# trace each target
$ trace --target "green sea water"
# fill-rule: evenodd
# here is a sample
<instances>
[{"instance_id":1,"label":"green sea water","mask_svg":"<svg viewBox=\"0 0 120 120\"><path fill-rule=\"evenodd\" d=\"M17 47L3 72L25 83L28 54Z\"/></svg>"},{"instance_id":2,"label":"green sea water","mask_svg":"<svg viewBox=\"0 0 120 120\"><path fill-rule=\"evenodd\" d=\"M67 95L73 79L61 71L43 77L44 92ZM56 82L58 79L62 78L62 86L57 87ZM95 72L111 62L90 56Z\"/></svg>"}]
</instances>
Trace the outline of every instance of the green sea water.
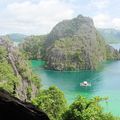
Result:
<instances>
[{"instance_id":1,"label":"green sea water","mask_svg":"<svg viewBox=\"0 0 120 120\"><path fill-rule=\"evenodd\" d=\"M44 62L39 60L39 61L34 60L32 61L31 62L33 71L37 73L41 77L43 86L43 88L47 88L52 85L56 85L58 87L63 91L68 102L68 103L72 103L76 97L76 96L81 95L86 96L84 97L90 98L94 96L110 97L107 103L102 103L102 104L107 112L111 112L115 115L120 116L120 61L108 62L102 64L99 70L95 71L89 71L91 70L85 71L63 71L65 72L46 70L42 66L46 63ZM87 81L91 83L93 85L90 87L82 87L81 88L80 83L84 81Z\"/></svg>"}]
</instances>

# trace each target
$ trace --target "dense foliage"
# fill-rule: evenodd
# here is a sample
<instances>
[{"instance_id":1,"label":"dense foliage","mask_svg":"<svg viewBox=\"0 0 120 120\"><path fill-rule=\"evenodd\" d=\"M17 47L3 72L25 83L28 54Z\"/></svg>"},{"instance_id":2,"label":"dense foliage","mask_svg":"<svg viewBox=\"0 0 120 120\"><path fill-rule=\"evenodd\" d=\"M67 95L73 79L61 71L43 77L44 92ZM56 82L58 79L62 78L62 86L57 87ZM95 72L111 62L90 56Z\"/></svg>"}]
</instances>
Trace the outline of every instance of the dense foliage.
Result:
<instances>
[{"instance_id":1,"label":"dense foliage","mask_svg":"<svg viewBox=\"0 0 120 120\"><path fill-rule=\"evenodd\" d=\"M47 113L51 120L120 120L120 118L118 118L114 117L111 113L105 113L103 108L100 106L100 102L105 101L105 103L108 98L103 98L97 97L89 99L87 99L81 96L77 97L77 99L68 107L65 100L64 95L58 88L54 87L51 87L47 90L40 91L39 95L33 100L32 99L32 103L36 105L39 109L41 109Z\"/></svg>"},{"instance_id":2,"label":"dense foliage","mask_svg":"<svg viewBox=\"0 0 120 120\"><path fill-rule=\"evenodd\" d=\"M42 36L34 36L26 37L23 43L20 44L20 48L21 50L26 56L27 57L30 59L38 59L42 57L43 55L43 46L46 36L44 35L40 35Z\"/></svg>"},{"instance_id":3,"label":"dense foliage","mask_svg":"<svg viewBox=\"0 0 120 120\"><path fill-rule=\"evenodd\" d=\"M116 60L120 59L120 53L105 43L104 38L103 38L95 28L94 25L93 20L90 18L79 15L79 16L70 20L65 20L57 24L51 31L48 35L38 36L31 36L26 38L24 42L20 45L21 51L30 59L40 59L40 58L44 59L47 63L45 67L49 69L60 70L78 70L82 69L87 70L89 69L96 70L100 62L103 62L107 60Z\"/></svg>"},{"instance_id":4,"label":"dense foliage","mask_svg":"<svg viewBox=\"0 0 120 120\"><path fill-rule=\"evenodd\" d=\"M49 89L45 90L41 90L36 98L32 100L33 104L35 104L38 108L43 110L47 113L51 120L116 120L120 118L115 118L114 116L109 113L104 113L103 109L99 104L100 101L104 99L99 98L99 97L88 100L82 97L80 97L77 99L68 107L63 93L57 88L55 87L50 87ZM33 92L35 95L36 93L35 92L36 88L38 91L40 87L39 78L33 73L28 64L28 60L27 62L24 57L25 57L18 49L12 48L12 51L7 51L6 47L2 46L0 46L0 86L16 96L22 98L20 97L24 97L20 95L22 94L26 94L28 100L31 100ZM16 67L18 71L18 75L16 75L13 67L11 63L8 59L9 55L8 52L12 52L11 53L14 57L14 64ZM63 45L61 41L56 41L60 43L56 46L66 46L70 47L72 43L67 44L67 41L65 41L65 45L64 43ZM74 59L82 59L80 58L79 57L79 52L75 52L77 53L74 55Z\"/></svg>"},{"instance_id":5,"label":"dense foliage","mask_svg":"<svg viewBox=\"0 0 120 120\"><path fill-rule=\"evenodd\" d=\"M7 90L11 93L15 92L14 91L14 84L17 84L18 83L18 79L15 75L11 66L6 59L7 59L7 52L4 47L0 47L0 87L1 87Z\"/></svg>"},{"instance_id":6,"label":"dense foliage","mask_svg":"<svg viewBox=\"0 0 120 120\"><path fill-rule=\"evenodd\" d=\"M37 96L39 97L35 97L37 98L33 100L33 104L34 104L39 108L43 110L47 113L51 120L61 120L61 116L64 112L66 109L66 101L63 93L56 87L53 86L51 87L47 90L40 91L39 95Z\"/></svg>"},{"instance_id":7,"label":"dense foliage","mask_svg":"<svg viewBox=\"0 0 120 120\"><path fill-rule=\"evenodd\" d=\"M63 115L63 120L117 120L117 118L116 118L109 113L105 113L104 114L103 109L99 104L100 100L101 101L106 99L104 98L105 99L97 97L90 99L89 100L85 98L80 96L81 97L79 97L71 104L69 108Z\"/></svg>"},{"instance_id":8,"label":"dense foliage","mask_svg":"<svg viewBox=\"0 0 120 120\"><path fill-rule=\"evenodd\" d=\"M71 70L88 69L96 69L99 62L105 60L106 58L106 50L105 43L102 39L99 34L97 34L96 39L96 45L92 46L92 43L90 44L86 42L87 43L84 43L85 39L81 36L68 37L60 39L55 41L52 46L48 48L46 55L48 60L48 66L50 69L65 70Z\"/></svg>"},{"instance_id":9,"label":"dense foliage","mask_svg":"<svg viewBox=\"0 0 120 120\"><path fill-rule=\"evenodd\" d=\"M48 35L47 41L45 43L47 47L46 48L46 54L47 66L49 69L62 70L71 70L90 69L97 69L99 63L104 61L108 59L120 59L120 57L119 52L112 48L108 45L105 42L103 38L98 32L95 28L92 19L88 17L86 17L79 15L79 16L70 20L65 20L57 24ZM107 45L107 49L106 47Z\"/></svg>"},{"instance_id":10,"label":"dense foliage","mask_svg":"<svg viewBox=\"0 0 120 120\"><path fill-rule=\"evenodd\" d=\"M25 56L18 50L19 51L16 50L15 54L17 54L17 56L16 65L18 69L20 74L21 74L22 78L28 80L28 81L32 81L39 89L40 86L40 80L38 76L32 72L32 68L31 70L28 60L26 60Z\"/></svg>"},{"instance_id":11,"label":"dense foliage","mask_svg":"<svg viewBox=\"0 0 120 120\"><path fill-rule=\"evenodd\" d=\"M97 65L101 62L108 59L119 59L120 56L118 52L104 42L103 38L101 36L96 30L94 26L93 21L87 17L79 16L69 21L64 21L56 25L50 33L46 36L31 36L26 38L24 42L19 45L21 52L15 48L10 46L11 51L8 51L6 45L0 46L0 86L20 98L25 97L25 100L31 100L34 93L36 96L36 91L38 92L40 85L40 81L38 77L34 74L30 68L27 59L37 59L46 58L47 62L47 67L51 69L60 70L68 70L91 69L96 69ZM41 109L47 113L51 120L118 120L114 116L109 113L104 113L103 108L99 105L99 101L106 100L98 97L90 99L85 98L80 96L68 107L63 93L56 87L51 87L46 90L40 90L38 96L32 100L32 103L36 105L40 109ZM9 40L9 36L7 36L2 38ZM10 61L9 56L10 54L12 58Z\"/></svg>"},{"instance_id":12,"label":"dense foliage","mask_svg":"<svg viewBox=\"0 0 120 120\"><path fill-rule=\"evenodd\" d=\"M38 76L32 72L32 70L29 65L27 60L25 60L25 58L23 54L15 47L13 47L13 44L9 41L9 37L4 37L0 38L0 87L1 87L5 89L14 95L23 100L29 100L35 96L39 90L41 83L40 85L40 80Z\"/></svg>"},{"instance_id":13,"label":"dense foliage","mask_svg":"<svg viewBox=\"0 0 120 120\"><path fill-rule=\"evenodd\" d=\"M106 52L107 60L117 60L118 59L119 61L120 57L120 52L116 51L118 50L113 50L113 48L108 46L106 46ZM110 53L110 51L111 51L111 52Z\"/></svg>"}]
</instances>

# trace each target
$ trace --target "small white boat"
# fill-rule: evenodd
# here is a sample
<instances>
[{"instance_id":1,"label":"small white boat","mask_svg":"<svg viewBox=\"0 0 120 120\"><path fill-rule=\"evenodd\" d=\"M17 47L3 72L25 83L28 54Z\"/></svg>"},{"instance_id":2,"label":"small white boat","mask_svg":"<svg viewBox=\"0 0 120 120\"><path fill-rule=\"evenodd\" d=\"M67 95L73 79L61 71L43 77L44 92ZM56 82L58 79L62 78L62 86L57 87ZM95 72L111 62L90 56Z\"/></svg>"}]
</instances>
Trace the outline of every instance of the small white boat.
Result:
<instances>
[{"instance_id":1,"label":"small white boat","mask_svg":"<svg viewBox=\"0 0 120 120\"><path fill-rule=\"evenodd\" d=\"M82 81L84 82L80 83L80 86L86 86L84 87L91 86L91 83L86 82L88 81Z\"/></svg>"}]
</instances>

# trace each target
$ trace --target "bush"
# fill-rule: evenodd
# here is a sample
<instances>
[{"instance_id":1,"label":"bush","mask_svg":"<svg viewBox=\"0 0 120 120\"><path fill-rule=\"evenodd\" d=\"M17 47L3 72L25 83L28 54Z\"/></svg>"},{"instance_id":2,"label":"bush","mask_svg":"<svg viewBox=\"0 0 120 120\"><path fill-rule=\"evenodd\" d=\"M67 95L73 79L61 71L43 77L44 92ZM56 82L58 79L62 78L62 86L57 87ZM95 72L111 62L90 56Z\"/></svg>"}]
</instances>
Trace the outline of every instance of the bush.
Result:
<instances>
[{"instance_id":1,"label":"bush","mask_svg":"<svg viewBox=\"0 0 120 120\"><path fill-rule=\"evenodd\" d=\"M105 100L105 99L97 97L96 97L92 99L88 100L85 98L80 96L80 97L77 98L73 103L74 104L71 104L69 108L63 115L63 120L116 120L116 118L109 113L105 113L104 114L103 109L99 104L100 101Z\"/></svg>"},{"instance_id":2,"label":"bush","mask_svg":"<svg viewBox=\"0 0 120 120\"><path fill-rule=\"evenodd\" d=\"M46 112L50 118L52 120L61 120L61 115L65 112L66 106L66 101L63 93L56 87L53 86L51 87L47 90L44 90L39 93L38 97L35 98L37 99L32 100L33 104L34 104L39 108Z\"/></svg>"}]
</instances>

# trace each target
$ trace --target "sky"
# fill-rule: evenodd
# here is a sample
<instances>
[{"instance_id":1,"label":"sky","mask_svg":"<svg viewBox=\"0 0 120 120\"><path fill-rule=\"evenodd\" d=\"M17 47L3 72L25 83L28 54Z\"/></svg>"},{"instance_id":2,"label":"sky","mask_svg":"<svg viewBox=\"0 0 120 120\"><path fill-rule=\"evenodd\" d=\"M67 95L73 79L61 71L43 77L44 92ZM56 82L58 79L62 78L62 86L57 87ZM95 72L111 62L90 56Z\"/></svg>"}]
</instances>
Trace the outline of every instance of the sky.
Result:
<instances>
[{"instance_id":1,"label":"sky","mask_svg":"<svg viewBox=\"0 0 120 120\"><path fill-rule=\"evenodd\" d=\"M0 0L0 34L20 33L25 34L45 34L49 33L54 26L59 22L65 19L71 19L79 15L88 16L92 18L96 27L99 28L110 28L119 29L120 31L120 0Z\"/></svg>"}]
</instances>

